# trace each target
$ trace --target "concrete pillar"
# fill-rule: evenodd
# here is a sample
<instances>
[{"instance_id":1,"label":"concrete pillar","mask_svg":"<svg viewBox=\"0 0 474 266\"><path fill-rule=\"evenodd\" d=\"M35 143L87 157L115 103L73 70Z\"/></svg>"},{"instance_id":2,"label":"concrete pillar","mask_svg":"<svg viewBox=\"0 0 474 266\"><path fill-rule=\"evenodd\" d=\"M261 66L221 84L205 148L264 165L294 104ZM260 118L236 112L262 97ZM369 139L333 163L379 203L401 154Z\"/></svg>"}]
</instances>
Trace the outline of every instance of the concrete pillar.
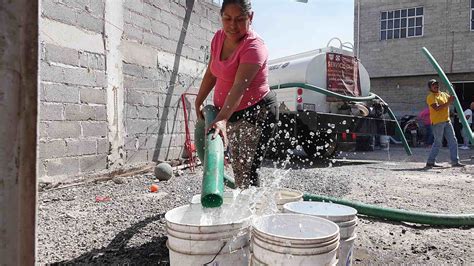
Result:
<instances>
[{"instance_id":1,"label":"concrete pillar","mask_svg":"<svg viewBox=\"0 0 474 266\"><path fill-rule=\"evenodd\" d=\"M36 207L37 202L36 195L37 184L36 180L37 116L38 94L38 13L39 1L17 0L0 0L0 162L0 265L34 265L35 261Z\"/></svg>"},{"instance_id":2,"label":"concrete pillar","mask_svg":"<svg viewBox=\"0 0 474 266\"><path fill-rule=\"evenodd\" d=\"M107 83L107 109L108 131L109 146L108 165L108 169L113 169L118 168L123 165L125 156L124 151L124 121L123 117L124 107L123 68L122 58L123 58L120 47L122 38L124 23L123 4L122 0L106 0L105 5L105 32L104 37L106 61Z\"/></svg>"}]
</instances>

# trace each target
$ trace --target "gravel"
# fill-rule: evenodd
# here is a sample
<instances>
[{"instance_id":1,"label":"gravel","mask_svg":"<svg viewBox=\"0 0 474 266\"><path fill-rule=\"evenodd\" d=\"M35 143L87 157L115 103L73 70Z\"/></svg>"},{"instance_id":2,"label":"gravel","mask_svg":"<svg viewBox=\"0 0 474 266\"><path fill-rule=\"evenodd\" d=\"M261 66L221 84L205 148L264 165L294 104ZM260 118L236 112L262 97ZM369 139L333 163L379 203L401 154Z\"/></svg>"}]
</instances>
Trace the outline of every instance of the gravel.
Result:
<instances>
[{"instance_id":1,"label":"gravel","mask_svg":"<svg viewBox=\"0 0 474 266\"><path fill-rule=\"evenodd\" d=\"M193 195L200 193L202 168L197 166L196 173L185 170L167 181L158 181L151 173L106 181L85 183L65 188L57 187L39 192L38 227L38 264L86 264L169 265L164 216L167 211L190 202ZM473 161L469 159L470 153L465 153L464 162L470 164L465 168L447 168L432 170L423 170L426 149L415 150L415 156L408 160L401 149L392 149L390 162L374 162L370 159L386 160L386 152L378 151L370 153L341 155L336 162L316 163L302 157L283 167L276 168L268 161L262 171L268 183L311 193L336 197L389 207L441 213L474 213ZM473 228L448 228L387 221L360 215L354 261L354 265L379 264L427 264L474 264L473 246L474 238ZM151 184L158 184L159 190L155 194L149 191ZM357 159L363 161L352 161L348 159Z\"/></svg>"}]
</instances>

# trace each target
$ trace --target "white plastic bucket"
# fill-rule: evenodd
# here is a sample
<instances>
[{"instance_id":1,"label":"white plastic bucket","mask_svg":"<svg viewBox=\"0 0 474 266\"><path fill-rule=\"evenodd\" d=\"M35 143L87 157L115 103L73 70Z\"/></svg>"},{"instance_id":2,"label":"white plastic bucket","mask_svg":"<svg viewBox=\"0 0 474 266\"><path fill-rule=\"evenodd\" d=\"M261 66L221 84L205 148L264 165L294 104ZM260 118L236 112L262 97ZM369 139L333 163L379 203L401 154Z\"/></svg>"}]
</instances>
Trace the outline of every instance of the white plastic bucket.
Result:
<instances>
[{"instance_id":1,"label":"white plastic bucket","mask_svg":"<svg viewBox=\"0 0 474 266\"><path fill-rule=\"evenodd\" d=\"M284 205L284 212L289 213L297 213L316 216L330 220L336 223L340 230L340 242L338 254L338 265L351 265L352 261L352 255L354 242L356 238L356 228L358 219L356 215L357 214L357 210L353 208L339 204L319 202L293 202ZM349 260L349 264L345 263Z\"/></svg>"},{"instance_id":2,"label":"white plastic bucket","mask_svg":"<svg viewBox=\"0 0 474 266\"><path fill-rule=\"evenodd\" d=\"M253 254L252 265L336 265L337 261L337 254L339 243L339 229L336 224L328 220L312 216L296 214L272 214L257 218L253 221L252 238L252 246Z\"/></svg>"},{"instance_id":3,"label":"white plastic bucket","mask_svg":"<svg viewBox=\"0 0 474 266\"><path fill-rule=\"evenodd\" d=\"M278 189L278 190L275 195L277 202L277 206L279 211L283 211L283 205L287 203L301 201L303 197L303 193L299 191L290 189L282 188L284 189Z\"/></svg>"},{"instance_id":4,"label":"white plastic bucket","mask_svg":"<svg viewBox=\"0 0 474 266\"><path fill-rule=\"evenodd\" d=\"M347 239L341 239L338 254L338 261L339 259L338 265L344 266L348 266L352 265L353 251L354 244L356 237L357 239L357 234L352 237Z\"/></svg>"},{"instance_id":5,"label":"white plastic bucket","mask_svg":"<svg viewBox=\"0 0 474 266\"><path fill-rule=\"evenodd\" d=\"M212 210L212 214L215 214L219 219L213 221L208 219L204 210L200 204L192 204L179 207L169 211L165 215L168 238L167 245L170 255L170 265L202 265L211 262L211 265L248 265L250 252L249 251L250 234L249 233L249 219L252 213L248 210L241 210L237 211L230 209L225 205L221 208Z\"/></svg>"}]
</instances>

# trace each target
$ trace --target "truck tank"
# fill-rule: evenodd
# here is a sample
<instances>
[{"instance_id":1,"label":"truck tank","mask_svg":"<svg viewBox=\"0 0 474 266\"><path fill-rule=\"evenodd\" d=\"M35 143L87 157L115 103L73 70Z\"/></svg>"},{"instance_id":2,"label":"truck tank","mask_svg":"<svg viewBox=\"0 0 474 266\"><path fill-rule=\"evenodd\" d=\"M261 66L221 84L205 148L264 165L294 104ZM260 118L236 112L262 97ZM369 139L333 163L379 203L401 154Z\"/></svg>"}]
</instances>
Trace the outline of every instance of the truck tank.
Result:
<instances>
[{"instance_id":1,"label":"truck tank","mask_svg":"<svg viewBox=\"0 0 474 266\"><path fill-rule=\"evenodd\" d=\"M275 59L269 61L269 86L278 86L279 84L294 83L307 83L318 87L327 89L327 53L341 54L349 57L353 57L352 51L334 47L327 47L298 54ZM320 112L330 112L329 103L326 95L310 91L305 91L304 103L315 104L315 111ZM370 80L368 72L362 64L358 62L358 67L360 94L359 96L368 96L370 92ZM294 100L294 89L289 88L277 91L281 102L290 103ZM288 108L292 111L295 108Z\"/></svg>"}]
</instances>

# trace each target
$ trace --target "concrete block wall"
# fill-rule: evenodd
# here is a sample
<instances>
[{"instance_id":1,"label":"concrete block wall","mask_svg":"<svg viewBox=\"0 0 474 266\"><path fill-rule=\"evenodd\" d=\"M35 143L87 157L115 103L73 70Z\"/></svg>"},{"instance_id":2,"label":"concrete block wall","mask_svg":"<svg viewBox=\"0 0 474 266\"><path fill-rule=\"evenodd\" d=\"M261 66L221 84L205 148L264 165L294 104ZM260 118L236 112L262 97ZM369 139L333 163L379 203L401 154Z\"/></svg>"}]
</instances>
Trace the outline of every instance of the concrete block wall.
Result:
<instances>
[{"instance_id":1,"label":"concrete block wall","mask_svg":"<svg viewBox=\"0 0 474 266\"><path fill-rule=\"evenodd\" d=\"M426 76L394 77L375 78L371 79L371 83L372 91L378 95L383 95L382 97L388 104L397 117L409 114L413 115L417 115L422 109L426 108L426 97L428 93L427 84L428 80L433 78L440 79L435 75L428 75ZM474 73L468 74L452 74L447 76L451 82L470 80L474 80ZM441 83L441 90L447 91L445 85Z\"/></svg>"},{"instance_id":2,"label":"concrete block wall","mask_svg":"<svg viewBox=\"0 0 474 266\"><path fill-rule=\"evenodd\" d=\"M219 7L210 0L202 1L167 0L42 0L40 27L41 56L40 69L40 102L39 155L38 164L40 180L45 181L56 181L101 171L107 171L134 164L144 164L152 161L176 159L182 156L185 135L183 108L179 97L185 92L197 92L208 58L210 41L215 31L220 27L219 16Z\"/></svg>"},{"instance_id":3,"label":"concrete block wall","mask_svg":"<svg viewBox=\"0 0 474 266\"><path fill-rule=\"evenodd\" d=\"M427 47L447 73L459 73L474 72L474 32L470 31L470 0L418 0L414 1L408 0L395 1L365 0L360 0L360 17L358 13L359 7L355 5L354 39L361 61L367 69L371 77L375 78L382 77L410 76L419 75L429 75L435 73L433 69L421 51L422 46ZM380 12L420 6L424 7L424 31L422 37L396 39L380 41Z\"/></svg>"}]
</instances>

